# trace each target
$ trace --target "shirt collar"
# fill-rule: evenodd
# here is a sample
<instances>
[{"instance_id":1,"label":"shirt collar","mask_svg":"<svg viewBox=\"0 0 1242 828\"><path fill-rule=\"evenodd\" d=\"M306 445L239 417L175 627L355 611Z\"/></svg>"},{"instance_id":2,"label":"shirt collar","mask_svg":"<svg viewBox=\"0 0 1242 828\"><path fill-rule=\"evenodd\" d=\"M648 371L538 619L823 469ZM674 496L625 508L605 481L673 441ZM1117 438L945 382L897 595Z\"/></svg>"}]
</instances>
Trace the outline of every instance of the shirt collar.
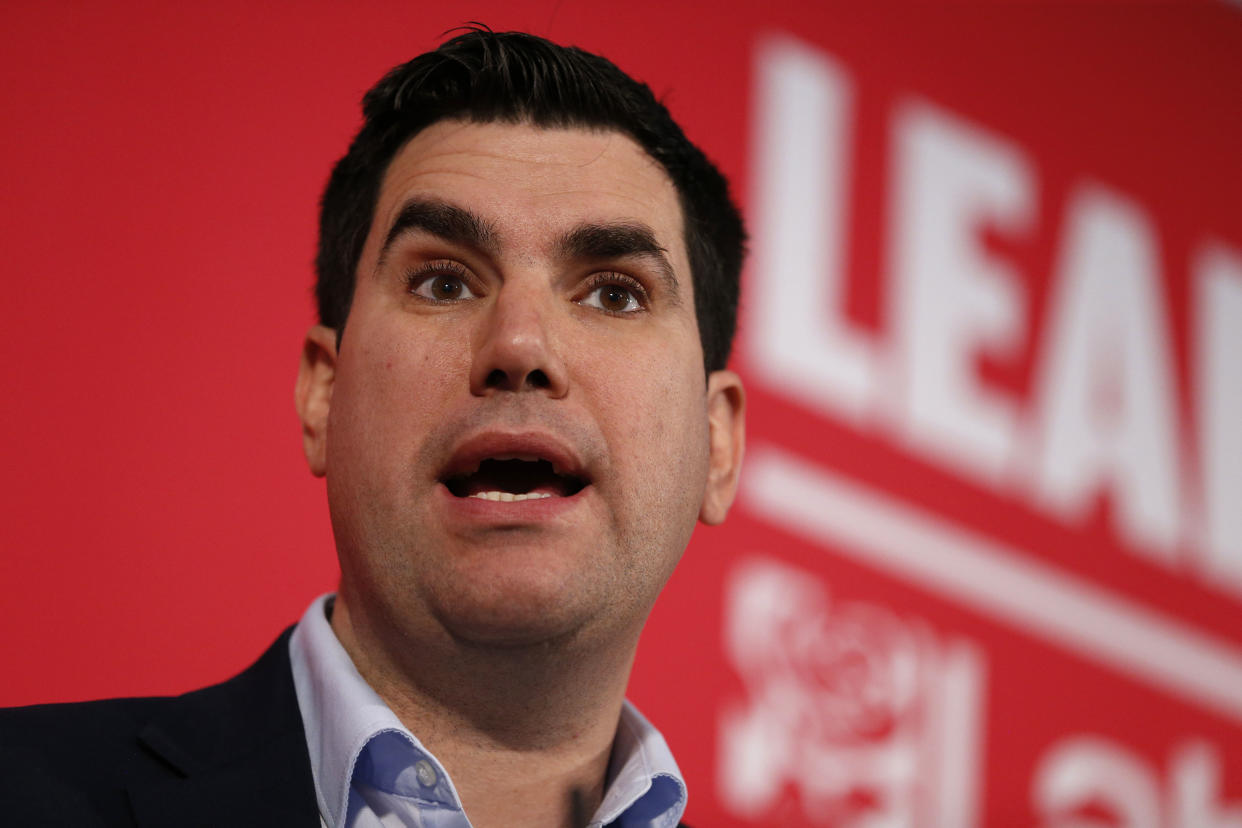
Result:
<instances>
[{"instance_id":1,"label":"shirt collar","mask_svg":"<svg viewBox=\"0 0 1242 828\"><path fill-rule=\"evenodd\" d=\"M442 765L399 720L359 673L328 623L326 606L335 596L326 593L313 601L290 638L290 652L295 689L304 726L319 808L328 826L340 826L346 814L354 769L367 745L380 738L371 748L410 750L407 766L411 768L426 760L442 783L435 786L442 807L460 808L459 797ZM662 828L678 824L687 800L684 779L662 735L626 700L621 713L601 804L589 826L615 825L619 828Z\"/></svg>"},{"instance_id":2,"label":"shirt collar","mask_svg":"<svg viewBox=\"0 0 1242 828\"><path fill-rule=\"evenodd\" d=\"M359 673L328 623L326 607L333 594L325 594L316 599L306 611L290 638L290 653L296 693L303 721L320 812L329 826L341 826L347 810L351 780L360 755L367 744L381 735L386 748L394 737L407 741L414 753L409 762L411 767L425 758L445 785L441 793L450 807L460 807L456 792L440 763L397 718Z\"/></svg>"},{"instance_id":3,"label":"shirt collar","mask_svg":"<svg viewBox=\"0 0 1242 828\"><path fill-rule=\"evenodd\" d=\"M604 798L588 828L614 824L619 828L663 828L676 825L684 812L687 798L686 787L680 771L664 738L627 699L623 704L606 780Z\"/></svg>"}]
</instances>

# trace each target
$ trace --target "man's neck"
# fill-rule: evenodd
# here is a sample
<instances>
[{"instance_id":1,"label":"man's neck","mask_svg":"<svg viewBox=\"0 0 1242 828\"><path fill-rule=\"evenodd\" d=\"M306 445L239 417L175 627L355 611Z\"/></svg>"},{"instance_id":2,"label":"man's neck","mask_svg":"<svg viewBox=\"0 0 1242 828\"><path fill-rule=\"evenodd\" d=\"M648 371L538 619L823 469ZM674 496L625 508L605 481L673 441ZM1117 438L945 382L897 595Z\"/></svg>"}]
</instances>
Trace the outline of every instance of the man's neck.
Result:
<instances>
[{"instance_id":1,"label":"man's neck","mask_svg":"<svg viewBox=\"0 0 1242 828\"><path fill-rule=\"evenodd\" d=\"M402 648L388 647L382 635L338 597L330 623L360 673L396 715L442 763L449 773L474 828L575 825L574 818L593 813L603 798L604 782L638 636L624 648L584 648L570 641L526 647L488 648L457 642Z\"/></svg>"}]
</instances>

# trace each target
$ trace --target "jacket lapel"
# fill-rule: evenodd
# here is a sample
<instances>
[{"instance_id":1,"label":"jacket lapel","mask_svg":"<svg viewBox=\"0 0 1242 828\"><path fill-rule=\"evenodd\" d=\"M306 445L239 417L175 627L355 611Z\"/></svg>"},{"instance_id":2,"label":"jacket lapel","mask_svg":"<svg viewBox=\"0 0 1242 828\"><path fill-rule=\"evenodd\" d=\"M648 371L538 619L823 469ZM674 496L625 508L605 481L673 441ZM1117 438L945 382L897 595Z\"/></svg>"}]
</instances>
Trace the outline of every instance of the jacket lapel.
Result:
<instances>
[{"instance_id":1,"label":"jacket lapel","mask_svg":"<svg viewBox=\"0 0 1242 828\"><path fill-rule=\"evenodd\" d=\"M254 665L230 681L190 693L175 700L142 730L138 739L165 766L166 772L129 783L129 796L138 826L145 828L191 828L195 826L286 826L316 828L320 824L305 736L294 689L288 652L289 628Z\"/></svg>"}]
</instances>

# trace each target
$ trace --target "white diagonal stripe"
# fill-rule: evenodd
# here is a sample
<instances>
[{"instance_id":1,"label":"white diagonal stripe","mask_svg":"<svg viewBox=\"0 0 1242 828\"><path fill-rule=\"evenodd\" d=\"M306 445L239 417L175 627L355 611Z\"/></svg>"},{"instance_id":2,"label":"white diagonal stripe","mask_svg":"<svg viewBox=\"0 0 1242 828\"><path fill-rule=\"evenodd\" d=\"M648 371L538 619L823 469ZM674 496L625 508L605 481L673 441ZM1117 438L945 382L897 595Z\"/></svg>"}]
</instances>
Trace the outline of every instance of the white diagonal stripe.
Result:
<instances>
[{"instance_id":1,"label":"white diagonal stripe","mask_svg":"<svg viewBox=\"0 0 1242 828\"><path fill-rule=\"evenodd\" d=\"M814 541L831 543L836 550L1049 641L1242 722L1242 649L1166 614L1153 610L1036 560L1034 556L981 535L768 445L749 452L742 487L743 503L756 514Z\"/></svg>"}]
</instances>

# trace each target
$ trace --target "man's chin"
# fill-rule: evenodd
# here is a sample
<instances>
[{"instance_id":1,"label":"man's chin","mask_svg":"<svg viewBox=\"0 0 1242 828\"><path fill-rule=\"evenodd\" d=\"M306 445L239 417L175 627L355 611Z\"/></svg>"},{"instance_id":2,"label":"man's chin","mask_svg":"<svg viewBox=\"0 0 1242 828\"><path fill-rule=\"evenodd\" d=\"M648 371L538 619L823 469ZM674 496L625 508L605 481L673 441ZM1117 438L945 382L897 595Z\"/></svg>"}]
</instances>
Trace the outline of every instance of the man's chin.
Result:
<instances>
[{"instance_id":1,"label":"man's chin","mask_svg":"<svg viewBox=\"0 0 1242 828\"><path fill-rule=\"evenodd\" d=\"M616 556L594 536L587 538L577 525L506 532L500 537L483 537L482 542L452 544L435 566L423 568L421 593L435 617L459 641L490 647L523 647L544 643L565 643L581 630L615 611L613 604L621 574L616 571Z\"/></svg>"},{"instance_id":2,"label":"man's chin","mask_svg":"<svg viewBox=\"0 0 1242 828\"><path fill-rule=\"evenodd\" d=\"M539 608L491 607L478 607L471 610L457 605L452 612L436 614L442 626L459 646L480 651L541 652L549 654L570 649L581 639L583 631L591 626L591 618L585 613L567 613L564 606Z\"/></svg>"}]
</instances>

